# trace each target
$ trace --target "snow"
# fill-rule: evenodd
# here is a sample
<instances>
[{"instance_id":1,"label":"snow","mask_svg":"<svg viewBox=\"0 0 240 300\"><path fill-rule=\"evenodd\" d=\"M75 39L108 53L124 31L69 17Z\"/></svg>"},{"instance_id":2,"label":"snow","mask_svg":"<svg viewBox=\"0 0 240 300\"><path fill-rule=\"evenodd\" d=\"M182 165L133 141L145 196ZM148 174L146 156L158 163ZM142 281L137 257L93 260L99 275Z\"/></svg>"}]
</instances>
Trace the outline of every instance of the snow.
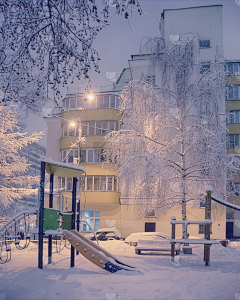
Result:
<instances>
[{"instance_id":1,"label":"snow","mask_svg":"<svg viewBox=\"0 0 240 300\"><path fill-rule=\"evenodd\" d=\"M223 200L221 200L218 198L214 196L212 196L211 199L221 204L236 210L240 211L240 206L233 204Z\"/></svg>"},{"instance_id":2,"label":"snow","mask_svg":"<svg viewBox=\"0 0 240 300\"><path fill-rule=\"evenodd\" d=\"M37 244L31 243L28 249L19 251L12 247L12 261L0 266L0 295L8 299L125 299L234 299L240 292L240 241L231 242L229 247L224 247L220 245L211 246L211 264L208 268L203 265L203 245L193 245L193 255L187 255L181 254L175 257L174 263L170 261L170 256L161 254L153 255L148 254L136 255L135 248L128 245L122 241L113 241L101 242L101 246L124 262L137 267L141 272L122 270L112 274L96 266L80 255L76 256L75 267L70 269L70 250L65 248L61 253L53 255L53 262L50 266L46 266L47 256L44 260L45 265L43 270L37 269ZM44 244L44 255L47 255L47 244Z\"/></svg>"},{"instance_id":3,"label":"snow","mask_svg":"<svg viewBox=\"0 0 240 300\"><path fill-rule=\"evenodd\" d=\"M209 184L206 188L206 192L211 192L212 194L213 190L213 189Z\"/></svg>"}]
</instances>

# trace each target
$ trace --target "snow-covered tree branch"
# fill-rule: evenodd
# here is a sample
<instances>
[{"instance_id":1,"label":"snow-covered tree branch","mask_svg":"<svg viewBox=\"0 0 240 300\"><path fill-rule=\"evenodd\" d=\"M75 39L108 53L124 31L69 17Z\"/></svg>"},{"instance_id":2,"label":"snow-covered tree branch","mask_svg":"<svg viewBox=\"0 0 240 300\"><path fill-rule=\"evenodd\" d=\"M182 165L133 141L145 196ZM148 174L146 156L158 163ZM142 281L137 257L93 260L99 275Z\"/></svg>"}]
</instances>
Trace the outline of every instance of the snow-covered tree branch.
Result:
<instances>
[{"instance_id":1,"label":"snow-covered tree branch","mask_svg":"<svg viewBox=\"0 0 240 300\"><path fill-rule=\"evenodd\" d=\"M40 138L43 133L34 133L30 135L26 133L21 133L18 124L17 105L11 105L9 106L0 106L0 205L7 206L11 201L20 199L24 196L28 196L34 194L38 191L31 187L38 182L39 178L26 175L26 172L29 165L26 163L26 159L18 152L32 142L36 142Z\"/></svg>"},{"instance_id":2,"label":"snow-covered tree branch","mask_svg":"<svg viewBox=\"0 0 240 300\"><path fill-rule=\"evenodd\" d=\"M60 97L60 86L69 84L76 79L84 78L89 79L89 69L94 68L96 72L99 72L98 60L100 59L97 51L93 47L93 42L99 32L108 25L109 5L109 1L105 0L100 4L93 0L0 0L0 72L1 76L0 81L2 90L5 94L3 101L15 101L23 103L32 109L35 106L40 106L42 101L47 99L48 95L47 90L50 85L54 93L56 106ZM143 13L138 1L122 0L115 0L116 13L122 15L127 19L131 14L132 8L136 7L139 14Z\"/></svg>"}]
</instances>

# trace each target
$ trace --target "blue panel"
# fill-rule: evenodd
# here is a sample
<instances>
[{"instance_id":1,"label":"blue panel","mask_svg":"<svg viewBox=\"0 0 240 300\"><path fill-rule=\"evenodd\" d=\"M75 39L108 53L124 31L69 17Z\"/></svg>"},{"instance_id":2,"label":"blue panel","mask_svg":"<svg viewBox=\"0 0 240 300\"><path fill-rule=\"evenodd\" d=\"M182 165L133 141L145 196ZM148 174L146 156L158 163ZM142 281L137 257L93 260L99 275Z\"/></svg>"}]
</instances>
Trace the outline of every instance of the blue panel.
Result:
<instances>
[{"instance_id":1,"label":"blue panel","mask_svg":"<svg viewBox=\"0 0 240 300\"><path fill-rule=\"evenodd\" d=\"M124 269L110 262L107 262L103 267L104 269L112 273L114 273L118 271L119 270L120 270Z\"/></svg>"},{"instance_id":2,"label":"blue panel","mask_svg":"<svg viewBox=\"0 0 240 300\"><path fill-rule=\"evenodd\" d=\"M84 217L92 217L93 219L94 215L94 210L84 210Z\"/></svg>"}]
</instances>

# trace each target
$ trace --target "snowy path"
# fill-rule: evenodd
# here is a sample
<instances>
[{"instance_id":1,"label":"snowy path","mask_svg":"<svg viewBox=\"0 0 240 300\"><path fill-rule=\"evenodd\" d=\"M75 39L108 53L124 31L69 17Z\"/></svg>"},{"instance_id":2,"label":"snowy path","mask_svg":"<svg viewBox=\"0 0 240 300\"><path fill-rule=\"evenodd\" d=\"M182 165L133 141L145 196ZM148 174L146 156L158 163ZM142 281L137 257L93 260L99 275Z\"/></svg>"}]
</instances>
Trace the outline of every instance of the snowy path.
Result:
<instances>
[{"instance_id":1,"label":"snowy path","mask_svg":"<svg viewBox=\"0 0 240 300\"><path fill-rule=\"evenodd\" d=\"M12 260L8 264L0 265L0 298L13 299L105 299L109 300L138 299L235 299L239 293L240 300L240 242L231 243L231 247L225 248L220 245L211 246L211 267L205 267L202 260L203 248L200 244L194 247L192 256L180 256L175 266L171 264L169 255L135 255L134 248L122 242L117 241L101 242L101 246L113 254L118 256L125 262L140 268L141 272L120 271L114 274L109 273L95 266L81 256L76 257L76 265L73 269L69 267L69 259L61 260L68 257L70 251L66 249L61 255L54 255L54 262L59 262L51 266L46 267L42 270L37 269L37 247L32 244L30 249L21 251L17 250L12 251Z\"/></svg>"}]
</instances>

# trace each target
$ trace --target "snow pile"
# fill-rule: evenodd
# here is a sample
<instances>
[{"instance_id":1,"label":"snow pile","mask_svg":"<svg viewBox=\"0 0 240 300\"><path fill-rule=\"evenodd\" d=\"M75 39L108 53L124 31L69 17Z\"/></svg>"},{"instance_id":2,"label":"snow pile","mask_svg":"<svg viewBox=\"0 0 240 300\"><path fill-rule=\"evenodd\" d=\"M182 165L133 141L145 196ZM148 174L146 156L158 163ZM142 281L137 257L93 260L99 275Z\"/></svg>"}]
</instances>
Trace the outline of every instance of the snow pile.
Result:
<instances>
[{"instance_id":1,"label":"snow pile","mask_svg":"<svg viewBox=\"0 0 240 300\"><path fill-rule=\"evenodd\" d=\"M53 255L53 262L52 266L47 266L47 244L44 244L44 270L37 269L37 245L31 243L28 249L20 251L14 250L12 254L12 260L8 263L0 266L0 294L9 299L115 299L235 299L235 295L240 294L240 287L239 283L240 277L240 242L231 242L229 248L218 245L211 246L211 267L205 267L203 260L203 245L193 245L193 255L179 255L173 264L168 254L147 255L135 255L135 248L121 241L114 240L99 243L102 247L125 262L140 268L142 272L128 271L123 270L113 274L99 268L80 255L76 256L75 267L70 269L70 250L65 248L61 253Z\"/></svg>"}]
</instances>

